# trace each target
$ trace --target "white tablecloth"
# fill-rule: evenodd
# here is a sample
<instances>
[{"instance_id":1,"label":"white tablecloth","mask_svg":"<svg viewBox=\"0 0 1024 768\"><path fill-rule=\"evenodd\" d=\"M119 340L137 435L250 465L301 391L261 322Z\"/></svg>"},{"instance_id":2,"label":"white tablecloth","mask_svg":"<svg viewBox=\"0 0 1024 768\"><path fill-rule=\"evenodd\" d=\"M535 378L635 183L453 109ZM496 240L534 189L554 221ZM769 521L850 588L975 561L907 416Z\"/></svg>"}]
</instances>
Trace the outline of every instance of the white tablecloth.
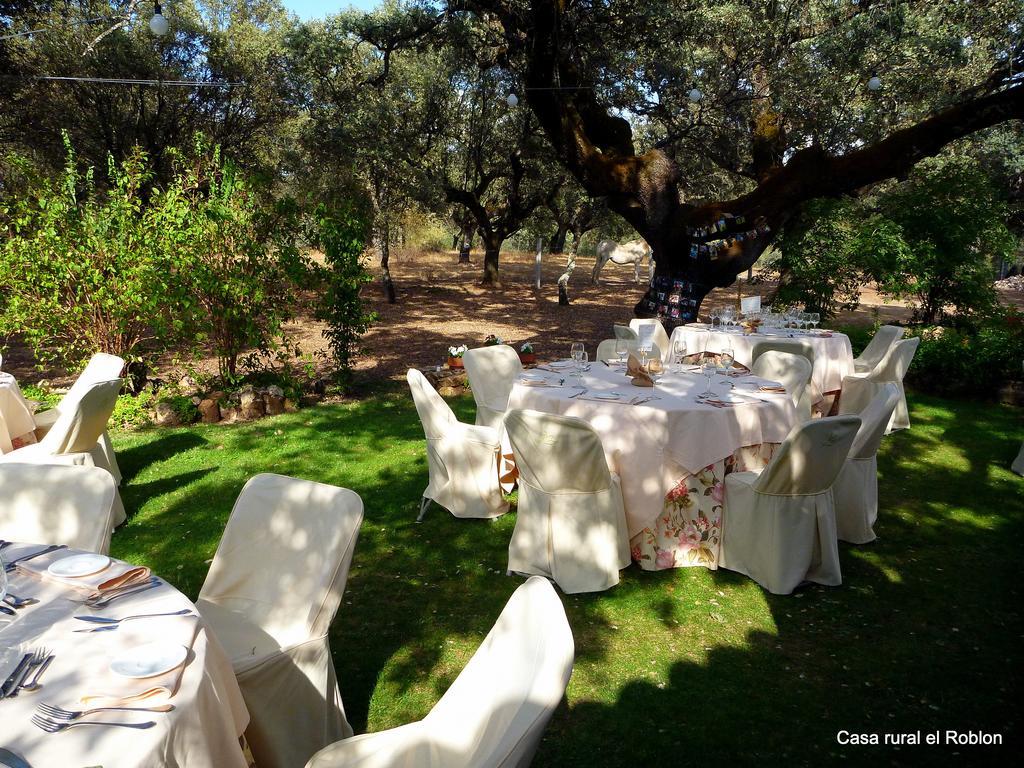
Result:
<instances>
[{"instance_id":1,"label":"white tablecloth","mask_svg":"<svg viewBox=\"0 0 1024 768\"><path fill-rule=\"evenodd\" d=\"M11 440L33 431L35 426L31 408L23 396L14 377L9 373L0 371L0 453L7 453L12 449Z\"/></svg>"},{"instance_id":2,"label":"white tablecloth","mask_svg":"<svg viewBox=\"0 0 1024 768\"><path fill-rule=\"evenodd\" d=\"M732 382L738 391L752 396L757 401L728 408L718 408L698 402L695 396L705 390L706 379L700 374L666 373L653 389L634 387L619 366L606 367L595 362L583 379L589 394L604 391L622 391L624 402L635 396L656 396L660 399L640 405L575 398L575 375L539 371L555 382L565 377L565 386L546 387L515 384L508 408L524 408L578 417L590 423L600 435L610 469L620 476L630 537L652 526L665 507L667 495L680 480L734 454L740 447L782 442L797 419L795 409L788 395L757 392L755 377L730 378L717 376L712 388L719 392L729 391L726 382Z\"/></svg>"},{"instance_id":3,"label":"white tablecloth","mask_svg":"<svg viewBox=\"0 0 1024 768\"><path fill-rule=\"evenodd\" d=\"M16 619L0 613L0 682L4 681L27 650L45 647L56 656L42 676L40 690L0 700L0 743L38 768L102 765L106 768L147 767L244 768L246 762L238 741L249 720L229 659L201 622L178 688L170 701L176 708L168 713L110 713L99 716L137 722L155 719L157 726L144 730L110 727L80 727L50 734L29 722L39 702L77 710L87 709L80 702L86 680L105 669L112 657L138 643L160 640L161 618L129 622L115 632L72 633L89 625L71 618L76 615L120 616L194 608L184 595L166 584L136 596L125 597L98 611L70 601L74 591L16 570L11 574L10 592L21 597L37 597L40 603L18 610ZM37 545L12 545L3 550L5 561L38 549Z\"/></svg>"},{"instance_id":4,"label":"white tablecloth","mask_svg":"<svg viewBox=\"0 0 1024 768\"><path fill-rule=\"evenodd\" d=\"M673 343L680 335L686 340L688 354L706 351L720 353L728 343L732 348L736 362L749 367L754 344L760 341L789 338L810 344L814 351L815 358L812 373L812 382L822 394L840 390L843 378L854 372L852 348L849 338L844 334L832 331L830 336L800 333L791 336L792 331L772 328L761 329L755 334L746 335L740 330L716 330L709 333L706 325L692 324L677 327L672 336Z\"/></svg>"}]
</instances>

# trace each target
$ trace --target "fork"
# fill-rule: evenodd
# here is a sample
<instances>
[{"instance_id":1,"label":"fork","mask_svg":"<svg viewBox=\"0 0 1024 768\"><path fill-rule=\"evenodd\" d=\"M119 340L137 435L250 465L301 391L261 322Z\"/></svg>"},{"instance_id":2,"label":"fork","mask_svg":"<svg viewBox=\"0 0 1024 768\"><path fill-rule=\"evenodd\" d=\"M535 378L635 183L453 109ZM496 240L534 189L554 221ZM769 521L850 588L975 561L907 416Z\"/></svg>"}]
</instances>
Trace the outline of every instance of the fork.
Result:
<instances>
[{"instance_id":1,"label":"fork","mask_svg":"<svg viewBox=\"0 0 1024 768\"><path fill-rule=\"evenodd\" d=\"M97 721L69 721L59 722L50 720L37 714L31 718L31 722L44 731L50 733L54 733L78 726L89 725L116 726L137 729L147 729L155 725L156 721L148 721L136 723L113 722Z\"/></svg>"},{"instance_id":2,"label":"fork","mask_svg":"<svg viewBox=\"0 0 1024 768\"><path fill-rule=\"evenodd\" d=\"M93 714L98 712L115 711L144 712L168 712L174 709L174 704L167 704L150 707L103 707L77 711L66 709L52 705L40 703L36 709L41 716L54 720L64 720L68 721L75 720L83 716Z\"/></svg>"},{"instance_id":3,"label":"fork","mask_svg":"<svg viewBox=\"0 0 1024 768\"><path fill-rule=\"evenodd\" d=\"M16 681L14 686L7 695L8 699L17 696L22 687L32 674L35 669L41 666L50 655L50 650L45 648L37 648L32 651L32 656L22 672L20 678Z\"/></svg>"}]
</instances>

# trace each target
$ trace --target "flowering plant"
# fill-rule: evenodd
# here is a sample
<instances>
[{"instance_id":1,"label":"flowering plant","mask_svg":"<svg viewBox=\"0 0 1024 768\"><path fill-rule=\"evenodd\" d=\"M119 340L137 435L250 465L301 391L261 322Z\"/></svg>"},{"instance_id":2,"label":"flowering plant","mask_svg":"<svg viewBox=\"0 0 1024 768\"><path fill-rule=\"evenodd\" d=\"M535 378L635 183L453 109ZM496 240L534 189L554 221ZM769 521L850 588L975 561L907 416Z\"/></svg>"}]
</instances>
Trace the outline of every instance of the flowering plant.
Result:
<instances>
[{"instance_id":1,"label":"flowering plant","mask_svg":"<svg viewBox=\"0 0 1024 768\"><path fill-rule=\"evenodd\" d=\"M520 352L524 354L533 354L534 350L531 342L524 342L520 348Z\"/></svg>"},{"instance_id":2,"label":"flowering plant","mask_svg":"<svg viewBox=\"0 0 1024 768\"><path fill-rule=\"evenodd\" d=\"M468 347L464 344L459 346L449 346L448 351L449 357L454 358L463 358L464 353L468 351Z\"/></svg>"},{"instance_id":3,"label":"flowering plant","mask_svg":"<svg viewBox=\"0 0 1024 768\"><path fill-rule=\"evenodd\" d=\"M502 338L494 334L490 334L485 338L484 343L485 346L500 345L505 343Z\"/></svg>"}]
</instances>

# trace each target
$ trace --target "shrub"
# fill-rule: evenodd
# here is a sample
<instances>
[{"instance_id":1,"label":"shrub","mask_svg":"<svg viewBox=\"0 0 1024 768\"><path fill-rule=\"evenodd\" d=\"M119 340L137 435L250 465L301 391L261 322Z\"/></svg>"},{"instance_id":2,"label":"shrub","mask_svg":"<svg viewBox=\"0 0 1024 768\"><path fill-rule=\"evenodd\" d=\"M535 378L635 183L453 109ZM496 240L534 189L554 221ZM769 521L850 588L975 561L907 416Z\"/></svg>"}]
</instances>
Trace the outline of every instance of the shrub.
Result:
<instances>
[{"instance_id":1,"label":"shrub","mask_svg":"<svg viewBox=\"0 0 1024 768\"><path fill-rule=\"evenodd\" d=\"M921 337L921 342L906 379L920 390L965 396L991 397L1008 382L1021 378L1021 367L1024 360L1024 315L1011 308L973 329L965 330L937 327L928 327L910 332Z\"/></svg>"},{"instance_id":2,"label":"shrub","mask_svg":"<svg viewBox=\"0 0 1024 768\"><path fill-rule=\"evenodd\" d=\"M161 236L144 201L149 176L147 155L136 149L119 165L108 159L106 193L97 192L92 168L82 174L66 136L67 162L57 180L34 178L19 195L0 202L0 334L21 333L41 362L59 359L70 369L98 350L134 360L160 352L171 341L169 309L181 298L173 278L175 273L174 254L160 246Z\"/></svg>"},{"instance_id":3,"label":"shrub","mask_svg":"<svg viewBox=\"0 0 1024 768\"><path fill-rule=\"evenodd\" d=\"M360 336L376 318L375 314L364 312L360 296L360 288L372 279L362 264L362 255L366 246L368 229L366 219L355 210L328 211L322 207L318 210L319 237L327 265L322 274L327 289L315 316L329 325L322 333L328 341L338 383L344 388L350 383L352 359L356 353Z\"/></svg>"}]
</instances>

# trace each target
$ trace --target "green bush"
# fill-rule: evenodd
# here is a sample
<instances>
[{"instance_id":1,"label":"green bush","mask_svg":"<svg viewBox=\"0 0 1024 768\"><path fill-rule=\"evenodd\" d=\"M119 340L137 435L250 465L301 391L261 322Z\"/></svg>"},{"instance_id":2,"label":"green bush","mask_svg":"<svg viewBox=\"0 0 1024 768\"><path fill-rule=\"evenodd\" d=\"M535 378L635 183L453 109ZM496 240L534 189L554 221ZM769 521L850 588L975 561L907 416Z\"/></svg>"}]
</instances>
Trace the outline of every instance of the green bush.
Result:
<instances>
[{"instance_id":1,"label":"green bush","mask_svg":"<svg viewBox=\"0 0 1024 768\"><path fill-rule=\"evenodd\" d=\"M148 425L151 421L150 414L155 403L155 397L152 391L144 390L135 395L129 394L122 394L118 398L109 424L124 427L139 427Z\"/></svg>"},{"instance_id":2,"label":"green bush","mask_svg":"<svg viewBox=\"0 0 1024 768\"><path fill-rule=\"evenodd\" d=\"M992 397L1008 382L1020 379L1024 360L1024 315L1011 308L975 328L966 330L937 327L927 327L910 331L909 335L921 336L921 342L907 376L907 381L919 390L937 393L963 396Z\"/></svg>"},{"instance_id":3,"label":"green bush","mask_svg":"<svg viewBox=\"0 0 1024 768\"><path fill-rule=\"evenodd\" d=\"M321 272L327 288L316 316L328 324L323 334L328 341L338 383L344 388L350 383L352 359L357 351L359 338L376 318L375 314L365 312L360 297L360 288L372 279L362 263L362 256L366 246L368 229L365 217L354 210L342 210L328 211L322 207L318 212L320 239L327 265Z\"/></svg>"}]
</instances>

